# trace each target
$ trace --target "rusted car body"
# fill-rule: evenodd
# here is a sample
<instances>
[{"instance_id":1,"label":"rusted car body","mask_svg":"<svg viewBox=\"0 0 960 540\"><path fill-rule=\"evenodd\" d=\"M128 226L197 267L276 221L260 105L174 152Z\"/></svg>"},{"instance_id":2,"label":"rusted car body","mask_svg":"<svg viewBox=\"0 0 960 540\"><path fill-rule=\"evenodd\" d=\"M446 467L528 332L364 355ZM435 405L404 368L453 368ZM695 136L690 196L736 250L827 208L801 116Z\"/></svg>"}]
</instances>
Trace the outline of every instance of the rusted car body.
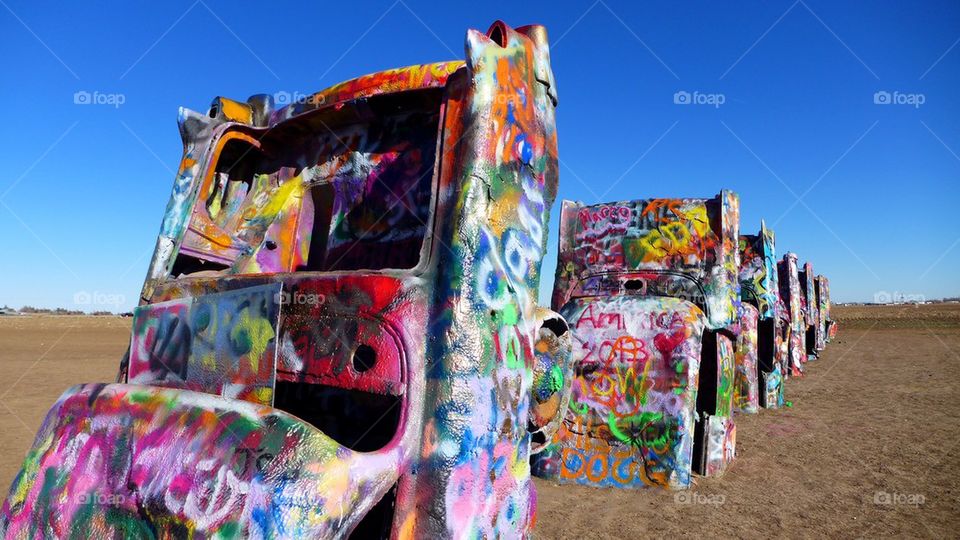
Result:
<instances>
[{"instance_id":1,"label":"rusted car body","mask_svg":"<svg viewBox=\"0 0 960 540\"><path fill-rule=\"evenodd\" d=\"M780 292L789 320L788 331L784 338L788 345L788 367L784 374L786 377L802 375L804 364L806 360L806 345L805 341L807 324L802 304L803 300L798 265L798 258L795 253L787 252L778 264L778 275Z\"/></svg>"},{"instance_id":2,"label":"rusted car body","mask_svg":"<svg viewBox=\"0 0 960 540\"><path fill-rule=\"evenodd\" d=\"M799 278L801 287L802 309L804 313L805 327L805 349L804 362L816 359L821 349L818 345L821 340L819 323L820 319L819 310L819 302L817 292L816 277L813 271L812 263L807 261L799 272Z\"/></svg>"},{"instance_id":3,"label":"rusted car body","mask_svg":"<svg viewBox=\"0 0 960 540\"><path fill-rule=\"evenodd\" d=\"M651 486L682 488L690 486L692 471L717 475L734 457L736 431L732 420L735 336L728 331L738 318L738 261L739 197L726 190L712 199L656 199L627 201L586 206L568 201L562 203L558 263L552 306L568 321L573 339L574 383L566 419L547 449L533 458L533 474L565 483L632 488Z\"/></svg>"},{"instance_id":4,"label":"rusted car body","mask_svg":"<svg viewBox=\"0 0 960 540\"><path fill-rule=\"evenodd\" d=\"M470 29L466 37L466 60L388 70L348 81L278 109L266 95L240 102L218 97L206 115L182 109L179 120L184 152L133 323L130 347L117 384L82 385L69 389L51 409L0 513L0 531L10 536L311 537L517 537L529 533L535 508L529 465L533 434L548 439L559 423L567 370L563 320L536 305L549 211L557 190L556 92L544 27L511 28L498 21L485 33Z\"/></svg>"},{"instance_id":5,"label":"rusted car body","mask_svg":"<svg viewBox=\"0 0 960 540\"><path fill-rule=\"evenodd\" d=\"M740 235L740 293L743 313L737 351L737 372L734 397L736 410L743 412L756 412L758 407L777 408L783 405L783 367L786 351L783 346L784 332L778 311L779 295L779 284L775 246L775 234L762 222L758 235Z\"/></svg>"}]
</instances>

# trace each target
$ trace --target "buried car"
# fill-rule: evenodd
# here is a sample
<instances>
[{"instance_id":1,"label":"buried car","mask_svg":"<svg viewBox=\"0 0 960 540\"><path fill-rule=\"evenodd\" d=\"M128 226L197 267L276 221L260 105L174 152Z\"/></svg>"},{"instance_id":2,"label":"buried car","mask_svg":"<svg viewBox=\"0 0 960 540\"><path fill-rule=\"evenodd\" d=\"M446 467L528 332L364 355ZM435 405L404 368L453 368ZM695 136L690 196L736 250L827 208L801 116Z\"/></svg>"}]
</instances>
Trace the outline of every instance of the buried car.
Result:
<instances>
[{"instance_id":1,"label":"buried car","mask_svg":"<svg viewBox=\"0 0 960 540\"><path fill-rule=\"evenodd\" d=\"M816 349L818 353L822 352L825 348L829 337L828 332L829 308L829 293L827 279L822 275L817 275L814 281L818 308L817 315Z\"/></svg>"},{"instance_id":2,"label":"buried car","mask_svg":"<svg viewBox=\"0 0 960 540\"><path fill-rule=\"evenodd\" d=\"M742 308L744 315L741 319L741 332L738 337L737 364L734 393L735 409L745 412L756 412L758 407L779 408L784 403L783 370L785 350L783 346L784 333L778 312L779 286L774 232L762 222L758 235L740 235L740 251L741 263L739 277Z\"/></svg>"},{"instance_id":3,"label":"buried car","mask_svg":"<svg viewBox=\"0 0 960 540\"><path fill-rule=\"evenodd\" d=\"M831 316L830 284L829 279L824 275L819 276L820 282L819 290L821 295L821 313L825 326L825 343L828 343L835 338L837 330L837 323Z\"/></svg>"},{"instance_id":4,"label":"buried car","mask_svg":"<svg viewBox=\"0 0 960 540\"><path fill-rule=\"evenodd\" d=\"M218 97L205 115L181 109L179 125L185 149L134 319L130 347L116 384L79 385L67 391L50 410L0 512L0 532L10 536L311 537L516 537L529 533L535 506L528 462L534 437L551 438L563 408L568 345L564 320L536 304L549 211L557 190L556 90L543 26L512 28L498 21L487 32L467 31L465 60L383 71L348 81L278 109L267 95L241 102Z\"/></svg>"},{"instance_id":5,"label":"buried car","mask_svg":"<svg viewBox=\"0 0 960 540\"><path fill-rule=\"evenodd\" d=\"M804 361L812 360L817 358L821 349L819 345L822 340L820 324L819 303L817 288L816 277L813 271L812 263L807 261L799 271L799 277L801 289L801 303L804 314L805 326L805 350Z\"/></svg>"},{"instance_id":6,"label":"buried car","mask_svg":"<svg viewBox=\"0 0 960 540\"><path fill-rule=\"evenodd\" d=\"M568 321L573 340L574 383L565 422L544 451L533 458L533 474L565 483L632 488L652 486L688 488L692 473L717 474L733 459L736 432L732 419L735 337L728 332L738 316L738 261L739 197L733 192L725 191L711 199L648 199L586 206L565 200L562 206L557 274L552 305Z\"/></svg>"},{"instance_id":7,"label":"buried car","mask_svg":"<svg viewBox=\"0 0 960 540\"><path fill-rule=\"evenodd\" d=\"M787 368L784 373L785 377L802 375L806 356L805 340L807 323L806 318L802 305L801 287L796 254L788 251L777 265L780 293L789 322L787 333L784 337L787 344L788 357Z\"/></svg>"}]
</instances>

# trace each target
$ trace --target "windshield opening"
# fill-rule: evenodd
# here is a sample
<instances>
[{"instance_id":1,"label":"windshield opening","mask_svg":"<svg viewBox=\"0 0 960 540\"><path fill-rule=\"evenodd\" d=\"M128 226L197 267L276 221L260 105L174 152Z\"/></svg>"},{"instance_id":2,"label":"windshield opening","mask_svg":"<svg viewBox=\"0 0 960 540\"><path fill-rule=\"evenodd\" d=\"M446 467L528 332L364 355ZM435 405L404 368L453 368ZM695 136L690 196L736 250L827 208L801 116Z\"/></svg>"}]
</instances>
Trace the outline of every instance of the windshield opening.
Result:
<instances>
[{"instance_id":1,"label":"windshield opening","mask_svg":"<svg viewBox=\"0 0 960 540\"><path fill-rule=\"evenodd\" d=\"M285 122L256 136L238 135L224 143L212 166L211 178L199 196L170 277L230 274L265 274L302 271L405 270L417 267L430 220L442 93L438 89L398 93L344 104L340 107Z\"/></svg>"}]
</instances>

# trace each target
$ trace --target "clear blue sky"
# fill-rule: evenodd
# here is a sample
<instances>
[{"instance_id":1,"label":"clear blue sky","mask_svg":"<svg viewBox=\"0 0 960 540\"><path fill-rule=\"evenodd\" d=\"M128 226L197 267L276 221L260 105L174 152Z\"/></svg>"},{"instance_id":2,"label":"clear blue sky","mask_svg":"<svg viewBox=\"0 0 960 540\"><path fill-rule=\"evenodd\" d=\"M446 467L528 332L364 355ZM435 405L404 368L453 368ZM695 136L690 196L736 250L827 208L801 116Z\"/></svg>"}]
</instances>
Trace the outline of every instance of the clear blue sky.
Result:
<instances>
[{"instance_id":1,"label":"clear blue sky","mask_svg":"<svg viewBox=\"0 0 960 540\"><path fill-rule=\"evenodd\" d=\"M881 291L939 297L960 294L960 91L960 5L956 2L830 2L822 0L750 2L467 2L439 10L436 3L411 0L301 6L285 2L77 2L1 0L0 7L3 59L0 99L5 111L0 166L0 227L4 231L0 267L0 304L73 307L78 291L128 309L137 298L181 153L175 113L180 105L204 112L215 95L243 99L256 92L311 92L355 76L387 68L462 57L466 28L485 29L497 17L514 26L537 22L548 27L560 102L557 117L562 164L560 197L590 202L658 196L708 196L726 187L741 193L743 231L755 231L763 217L776 229L779 251L793 250L830 278L834 301L870 300ZM74 93L122 94L122 105L74 104ZM551 287L556 254L556 214L544 267L545 289ZM685 91L694 99L722 104L674 104L675 93ZM876 91L912 104L874 104Z\"/></svg>"}]
</instances>

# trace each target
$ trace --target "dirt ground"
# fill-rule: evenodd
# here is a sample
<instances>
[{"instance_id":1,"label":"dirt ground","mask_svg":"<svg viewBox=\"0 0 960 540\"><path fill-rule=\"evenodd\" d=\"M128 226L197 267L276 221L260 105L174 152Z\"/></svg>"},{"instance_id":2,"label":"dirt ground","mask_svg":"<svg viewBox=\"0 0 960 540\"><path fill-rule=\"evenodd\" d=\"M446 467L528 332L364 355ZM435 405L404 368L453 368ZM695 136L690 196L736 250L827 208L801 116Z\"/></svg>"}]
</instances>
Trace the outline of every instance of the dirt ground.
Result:
<instances>
[{"instance_id":1,"label":"dirt ground","mask_svg":"<svg viewBox=\"0 0 960 540\"><path fill-rule=\"evenodd\" d=\"M649 490L634 491L567 486L536 480L539 504L536 533L539 538L631 538L674 535L722 537L867 537L890 536L957 537L960 533L960 341L960 304L911 307L834 307L834 315L840 322L840 334L820 359L808 365L805 378L788 380L786 390L792 408L737 416L737 459L723 478L699 479L691 492ZM0 478L0 496L5 494L48 408L65 388L79 382L112 381L128 340L129 320L111 317L36 316L32 317L0 317Z\"/></svg>"},{"instance_id":2,"label":"dirt ground","mask_svg":"<svg viewBox=\"0 0 960 540\"><path fill-rule=\"evenodd\" d=\"M0 435L0 490L4 498L49 408L66 389L75 384L86 382L109 382L115 380L119 363L127 347L131 320L118 317L66 316L2 316L0 320Z\"/></svg>"}]
</instances>

